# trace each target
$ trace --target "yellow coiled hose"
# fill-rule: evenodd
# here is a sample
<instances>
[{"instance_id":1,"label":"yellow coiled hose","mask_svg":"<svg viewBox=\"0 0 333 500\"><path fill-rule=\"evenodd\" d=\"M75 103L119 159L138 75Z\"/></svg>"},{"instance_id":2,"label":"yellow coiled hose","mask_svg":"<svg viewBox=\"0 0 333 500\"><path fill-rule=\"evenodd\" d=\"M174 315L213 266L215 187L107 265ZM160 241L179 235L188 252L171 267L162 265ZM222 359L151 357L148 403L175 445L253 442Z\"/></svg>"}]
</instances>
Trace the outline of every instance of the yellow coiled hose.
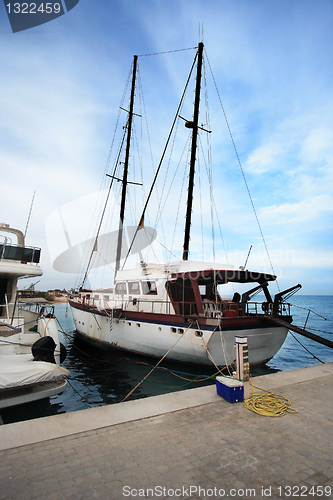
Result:
<instances>
[{"instance_id":1,"label":"yellow coiled hose","mask_svg":"<svg viewBox=\"0 0 333 500\"><path fill-rule=\"evenodd\" d=\"M244 407L260 415L272 417L277 417L285 415L287 413L297 413L297 411L291 407L291 401L283 396L277 395L267 391L265 391L269 394L253 394L253 383L252 378L250 378L252 389L252 393L250 397L243 401ZM257 387L257 389L264 390Z\"/></svg>"}]
</instances>

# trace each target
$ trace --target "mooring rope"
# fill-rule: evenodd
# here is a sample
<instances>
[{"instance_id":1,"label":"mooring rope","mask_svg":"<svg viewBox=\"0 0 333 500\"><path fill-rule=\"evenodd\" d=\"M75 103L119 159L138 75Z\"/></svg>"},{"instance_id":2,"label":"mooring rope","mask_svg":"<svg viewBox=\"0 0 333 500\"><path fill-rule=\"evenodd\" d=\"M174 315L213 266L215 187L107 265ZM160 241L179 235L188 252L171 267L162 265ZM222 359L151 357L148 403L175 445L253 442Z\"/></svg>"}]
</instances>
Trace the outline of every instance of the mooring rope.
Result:
<instances>
[{"instance_id":1,"label":"mooring rope","mask_svg":"<svg viewBox=\"0 0 333 500\"><path fill-rule=\"evenodd\" d=\"M285 415L287 413L297 413L297 410L291 407L291 401L285 397L280 395L277 395L253 385L252 377L250 378L252 389L252 393L250 397L243 402L244 407L262 416L277 417ZM260 390L267 392L267 394L253 394L253 386Z\"/></svg>"},{"instance_id":2,"label":"mooring rope","mask_svg":"<svg viewBox=\"0 0 333 500\"><path fill-rule=\"evenodd\" d=\"M290 330L289 331L290 335L307 351L312 357L313 355L313 358L318 360L320 363L325 364L325 362L321 360L316 356L301 343L293 333L292 334Z\"/></svg>"},{"instance_id":3,"label":"mooring rope","mask_svg":"<svg viewBox=\"0 0 333 500\"><path fill-rule=\"evenodd\" d=\"M121 402L123 402L140 386L144 380L146 380L148 377L158 366L166 357L176 345L183 337L192 325L194 323L191 323L187 328L181 335L173 345L167 352L150 371L123 399Z\"/></svg>"}]
</instances>

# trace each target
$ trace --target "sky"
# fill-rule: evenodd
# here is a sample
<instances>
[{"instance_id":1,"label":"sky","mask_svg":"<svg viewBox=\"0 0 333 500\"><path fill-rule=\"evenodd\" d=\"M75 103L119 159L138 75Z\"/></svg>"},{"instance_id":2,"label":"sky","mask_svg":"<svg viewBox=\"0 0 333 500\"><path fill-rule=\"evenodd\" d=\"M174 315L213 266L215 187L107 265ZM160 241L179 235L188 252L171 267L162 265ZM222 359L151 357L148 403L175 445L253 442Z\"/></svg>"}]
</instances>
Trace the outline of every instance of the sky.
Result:
<instances>
[{"instance_id":1,"label":"sky","mask_svg":"<svg viewBox=\"0 0 333 500\"><path fill-rule=\"evenodd\" d=\"M202 195L196 194L193 216L190 257L242 266L248 257L247 268L276 273L281 290L302 283L302 294L330 295L333 291L332 213L333 209L333 0L184 0L180 1L144 0L80 0L76 7L50 23L12 34L4 4L0 3L0 109L1 221L24 231L29 220L25 244L42 248L41 264L44 273L37 287L42 290L77 286L83 274L61 272L53 267L56 259L71 248L93 237L108 181L104 173L113 171L108 159L120 105L134 55L139 55L139 65L144 101L136 95L136 132L138 139L147 120L149 124L149 141L143 141L142 172L132 156L130 179L144 180L143 188L132 187L126 213L128 224L135 225L141 212L143 196L138 189L147 193L161 154L200 38L205 44L207 81L212 69L219 94L211 98L210 115L212 164L211 183L206 185L197 177L195 190L202 186ZM175 173L183 147L175 143L169 179L175 179L168 198L164 200L163 177L145 224L154 228L158 200L165 205L163 226L158 224L155 245L144 257L160 261L181 256L185 207L187 189L184 174ZM89 281L92 286L112 286L114 264L109 262ZM194 90L190 88L182 112L191 119ZM118 223L115 217L103 226L105 234L116 230ZM115 215L117 192L111 195L108 211ZM221 100L239 157L238 161L221 106ZM210 98L216 85L212 79L207 84ZM206 167L200 160L197 170L204 174ZM20 289L30 285L31 279L21 281ZM208 127L205 115L200 114L201 123ZM174 218L180 228L174 237ZM165 255L164 246L172 249L172 254ZM187 136L182 128L179 135L186 140ZM217 229L211 230L211 218L216 224ZM203 144L208 134L202 130ZM123 107L129 106L126 96Z\"/></svg>"}]
</instances>

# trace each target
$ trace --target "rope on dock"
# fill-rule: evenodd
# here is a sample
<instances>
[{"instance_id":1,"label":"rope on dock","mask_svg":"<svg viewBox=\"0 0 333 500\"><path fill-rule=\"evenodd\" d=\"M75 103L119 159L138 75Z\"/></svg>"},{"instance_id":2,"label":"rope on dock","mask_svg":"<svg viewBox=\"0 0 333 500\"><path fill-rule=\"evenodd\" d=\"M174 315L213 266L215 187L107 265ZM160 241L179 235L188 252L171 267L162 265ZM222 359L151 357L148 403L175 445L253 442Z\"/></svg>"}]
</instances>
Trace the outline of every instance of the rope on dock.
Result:
<instances>
[{"instance_id":1,"label":"rope on dock","mask_svg":"<svg viewBox=\"0 0 333 500\"><path fill-rule=\"evenodd\" d=\"M291 407L291 401L285 397L280 395L277 395L253 385L252 376L251 379L252 393L250 397L243 402L244 407L258 414L263 416L276 417L283 416L287 413L297 413L297 411ZM253 394L253 386L260 390L267 392L267 394Z\"/></svg>"}]
</instances>

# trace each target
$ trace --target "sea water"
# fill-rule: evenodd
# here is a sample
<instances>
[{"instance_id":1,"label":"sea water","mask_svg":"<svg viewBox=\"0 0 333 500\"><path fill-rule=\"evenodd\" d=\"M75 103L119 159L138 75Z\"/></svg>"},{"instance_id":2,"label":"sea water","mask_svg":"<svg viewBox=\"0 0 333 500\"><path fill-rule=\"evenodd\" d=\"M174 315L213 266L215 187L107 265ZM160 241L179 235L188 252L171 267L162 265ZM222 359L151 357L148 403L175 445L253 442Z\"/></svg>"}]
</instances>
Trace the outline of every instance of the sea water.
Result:
<instances>
[{"instance_id":1,"label":"sea water","mask_svg":"<svg viewBox=\"0 0 333 500\"><path fill-rule=\"evenodd\" d=\"M71 373L67 388L64 393L39 402L1 411L1 416L4 424L56 414L71 412L88 408L122 402L137 385L138 386L127 400L147 397L215 383L215 370L204 367L194 367L167 362L153 370L156 360L117 351L104 351L93 349L86 344L77 342L75 338L74 326L68 304L58 303L55 306L55 313L65 333L60 333L61 339L67 350L67 357L63 364ZM333 361L333 350L293 332L289 332L286 341L275 357L263 367L253 369L251 375L255 376L280 371L284 371ZM299 326L314 329L317 335L333 340L333 328L333 296L296 296L289 300L292 304L293 323ZM313 310L308 317L308 309Z\"/></svg>"}]
</instances>

